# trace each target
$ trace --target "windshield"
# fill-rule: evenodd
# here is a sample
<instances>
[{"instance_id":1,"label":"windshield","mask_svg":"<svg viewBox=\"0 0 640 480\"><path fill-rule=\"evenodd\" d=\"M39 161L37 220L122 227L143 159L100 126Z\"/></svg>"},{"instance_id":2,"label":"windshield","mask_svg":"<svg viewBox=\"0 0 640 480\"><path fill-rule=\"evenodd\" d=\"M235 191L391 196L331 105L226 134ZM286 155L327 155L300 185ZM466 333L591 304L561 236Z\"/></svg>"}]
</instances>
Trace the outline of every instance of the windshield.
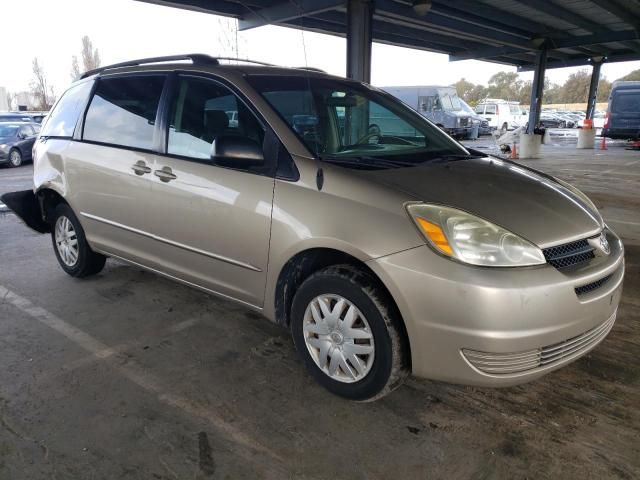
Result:
<instances>
[{"instance_id":1,"label":"windshield","mask_svg":"<svg viewBox=\"0 0 640 480\"><path fill-rule=\"evenodd\" d=\"M324 159L341 159L350 163L371 163L379 159L378 168L382 163L386 166L413 165L444 156L469 156L468 152L434 125L390 95L351 81L325 78L291 77L263 75L249 76L250 82L280 115L313 153Z\"/></svg>"},{"instance_id":2,"label":"windshield","mask_svg":"<svg viewBox=\"0 0 640 480\"><path fill-rule=\"evenodd\" d=\"M15 136L16 133L19 127L12 125L0 125L0 137L10 137Z\"/></svg>"},{"instance_id":3,"label":"windshield","mask_svg":"<svg viewBox=\"0 0 640 480\"><path fill-rule=\"evenodd\" d=\"M439 89L439 96L442 107L445 111L458 111L463 110L458 96L454 89Z\"/></svg>"},{"instance_id":4,"label":"windshield","mask_svg":"<svg viewBox=\"0 0 640 480\"><path fill-rule=\"evenodd\" d=\"M461 99L459 99L461 106L462 110L468 113L476 115L476 111L463 100Z\"/></svg>"}]
</instances>

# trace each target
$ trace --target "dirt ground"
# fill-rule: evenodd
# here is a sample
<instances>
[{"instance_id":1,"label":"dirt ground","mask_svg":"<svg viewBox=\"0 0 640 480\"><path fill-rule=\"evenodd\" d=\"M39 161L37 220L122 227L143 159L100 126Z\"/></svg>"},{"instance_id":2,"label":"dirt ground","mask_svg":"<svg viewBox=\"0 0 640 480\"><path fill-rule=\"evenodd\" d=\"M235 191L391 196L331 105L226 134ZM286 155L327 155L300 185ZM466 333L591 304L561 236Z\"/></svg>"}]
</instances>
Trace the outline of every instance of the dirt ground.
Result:
<instances>
[{"instance_id":1,"label":"dirt ground","mask_svg":"<svg viewBox=\"0 0 640 480\"><path fill-rule=\"evenodd\" d=\"M65 275L55 261L49 237L31 232L10 213L0 213L0 480L77 479L414 479L581 479L640 479L640 154L613 144L608 151L578 151L567 145L545 147L545 158L525 163L576 184L593 198L610 226L621 235L626 247L627 274L618 319L609 336L588 356L531 384L499 390L471 388L414 379L383 400L368 404L351 403L333 396L314 383L297 359L288 333L240 306L207 295L110 259L102 274L80 282ZM15 169L0 169L0 192L30 187L31 165Z\"/></svg>"}]
</instances>

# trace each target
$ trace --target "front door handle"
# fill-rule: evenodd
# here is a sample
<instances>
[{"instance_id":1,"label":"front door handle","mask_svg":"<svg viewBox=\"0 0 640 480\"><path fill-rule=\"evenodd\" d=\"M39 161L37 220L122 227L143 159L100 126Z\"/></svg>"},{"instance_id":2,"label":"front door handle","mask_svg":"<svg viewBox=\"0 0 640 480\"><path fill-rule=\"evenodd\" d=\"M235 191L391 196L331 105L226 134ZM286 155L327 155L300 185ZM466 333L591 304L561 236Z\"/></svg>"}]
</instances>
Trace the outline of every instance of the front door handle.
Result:
<instances>
[{"instance_id":1,"label":"front door handle","mask_svg":"<svg viewBox=\"0 0 640 480\"><path fill-rule=\"evenodd\" d=\"M155 170L154 173L160 180L166 183L177 178L172 172L171 168L167 166L166 166L164 167L163 168L159 170Z\"/></svg>"},{"instance_id":2,"label":"front door handle","mask_svg":"<svg viewBox=\"0 0 640 480\"><path fill-rule=\"evenodd\" d=\"M145 162L141 160L139 160L131 167L132 169L136 174L136 175L140 175L147 174L151 172L151 168L147 166Z\"/></svg>"}]
</instances>

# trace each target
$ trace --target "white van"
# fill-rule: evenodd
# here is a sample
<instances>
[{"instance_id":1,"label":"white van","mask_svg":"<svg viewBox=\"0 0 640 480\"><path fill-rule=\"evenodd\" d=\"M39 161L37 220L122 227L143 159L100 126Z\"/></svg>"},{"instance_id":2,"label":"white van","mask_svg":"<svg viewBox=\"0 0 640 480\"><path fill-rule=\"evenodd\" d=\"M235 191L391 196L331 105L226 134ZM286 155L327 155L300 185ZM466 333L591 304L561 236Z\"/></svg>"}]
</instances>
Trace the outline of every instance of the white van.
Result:
<instances>
[{"instance_id":1,"label":"white van","mask_svg":"<svg viewBox=\"0 0 640 480\"><path fill-rule=\"evenodd\" d=\"M475 109L477 114L487 119L490 127L494 130L498 129L504 131L510 130L517 128L526 123L526 113L520 107L519 102L507 101L500 99L487 99L477 105Z\"/></svg>"}]
</instances>

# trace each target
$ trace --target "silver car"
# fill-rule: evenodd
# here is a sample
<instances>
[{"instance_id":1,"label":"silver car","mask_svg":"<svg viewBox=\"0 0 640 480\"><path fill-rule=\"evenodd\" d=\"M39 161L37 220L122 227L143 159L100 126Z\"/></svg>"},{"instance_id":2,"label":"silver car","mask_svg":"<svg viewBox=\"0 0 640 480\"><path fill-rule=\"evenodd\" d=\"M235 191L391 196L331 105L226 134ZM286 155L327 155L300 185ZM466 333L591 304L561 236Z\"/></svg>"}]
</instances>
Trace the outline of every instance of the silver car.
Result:
<instances>
[{"instance_id":1,"label":"silver car","mask_svg":"<svg viewBox=\"0 0 640 480\"><path fill-rule=\"evenodd\" d=\"M77 278L99 273L110 256L242 304L290 330L296 347L311 375L333 393L355 400L373 400L395 389L408 374L467 385L506 386L533 380L582 356L604 339L614 324L624 278L623 244L584 194L560 180L525 167L462 147L429 121L387 93L367 85L315 71L243 64L225 65L210 56L194 55L127 62L90 72L70 87L50 113L34 149L34 189L5 195L2 199L35 230L51 233L53 249L63 271ZM231 124L228 112L238 112Z\"/></svg>"}]
</instances>

